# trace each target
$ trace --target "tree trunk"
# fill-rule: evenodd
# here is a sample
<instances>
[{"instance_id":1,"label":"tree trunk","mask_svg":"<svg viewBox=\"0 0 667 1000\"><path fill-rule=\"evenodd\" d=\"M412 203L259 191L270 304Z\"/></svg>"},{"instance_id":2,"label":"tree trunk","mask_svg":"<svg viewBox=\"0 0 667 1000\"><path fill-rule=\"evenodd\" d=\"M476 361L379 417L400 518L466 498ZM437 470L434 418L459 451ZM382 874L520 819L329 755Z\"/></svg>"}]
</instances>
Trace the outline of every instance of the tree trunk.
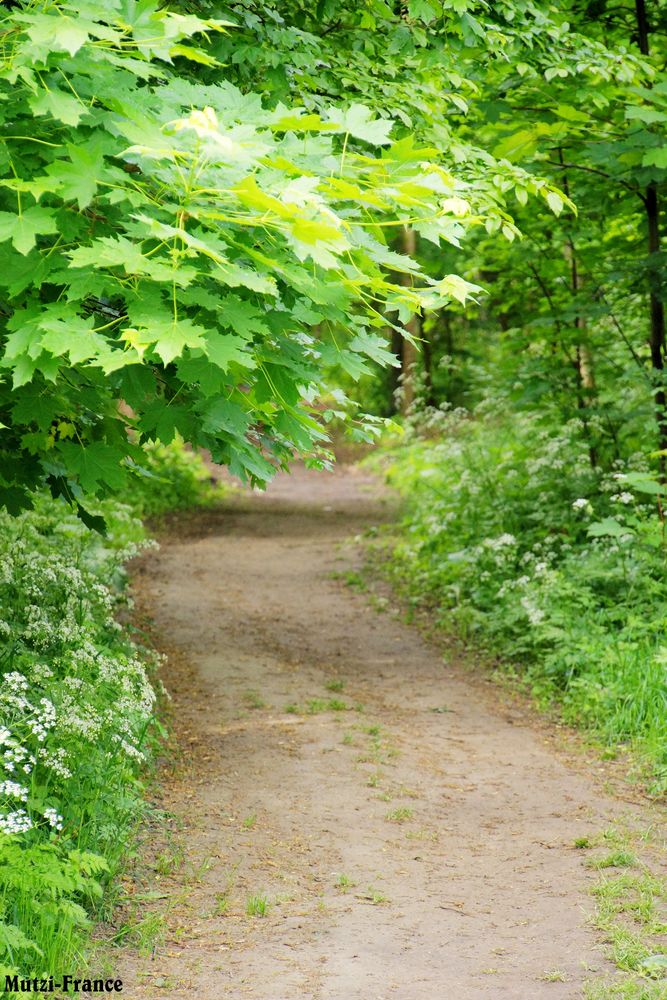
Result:
<instances>
[{"instance_id":1,"label":"tree trunk","mask_svg":"<svg viewBox=\"0 0 667 1000\"><path fill-rule=\"evenodd\" d=\"M401 367L391 367L388 371L388 376L389 394L387 415L391 417L395 415L398 411L398 400L400 385L400 381ZM402 334L393 325L390 329L391 353L402 363Z\"/></svg>"},{"instance_id":2,"label":"tree trunk","mask_svg":"<svg viewBox=\"0 0 667 1000\"><path fill-rule=\"evenodd\" d=\"M421 338L421 348L425 398L424 403L429 407L435 407L436 403L432 375L432 365L433 361L432 356L432 344L430 338L425 334L422 324Z\"/></svg>"},{"instance_id":3,"label":"tree trunk","mask_svg":"<svg viewBox=\"0 0 667 1000\"><path fill-rule=\"evenodd\" d=\"M403 337L401 347L401 365L402 387L401 412L404 416L413 405L415 394L414 387L417 356L417 347L408 337ZM405 225L402 231L402 253L414 258L416 254L417 238L415 230ZM420 338L421 328L420 317L416 314L404 325L408 334L416 340ZM408 287L412 287L413 277L408 274L401 274L401 283Z\"/></svg>"},{"instance_id":4,"label":"tree trunk","mask_svg":"<svg viewBox=\"0 0 667 1000\"><path fill-rule=\"evenodd\" d=\"M651 183L646 188L644 201L648 235L649 269L648 267L650 310L650 349L652 366L656 385L655 396L656 418L660 451L667 451L667 402L664 385L665 339L665 321L664 304L661 297L659 279L655 262L661 247L660 232L660 205L656 183ZM642 55L650 55L649 37L650 31L646 9L645 0L636 0L636 21L639 47ZM665 455L660 455L660 475L664 479L666 470Z\"/></svg>"},{"instance_id":5,"label":"tree trunk","mask_svg":"<svg viewBox=\"0 0 667 1000\"><path fill-rule=\"evenodd\" d=\"M591 437L589 421L587 411L592 405L595 395L595 381L593 360L589 345L585 341L586 321L578 310L574 325L581 335L577 337L576 349L577 401L584 425L584 431L588 444L589 458L592 469L597 466L597 452ZM570 266L570 284L575 303L581 288L581 280L575 246L572 236L568 236L563 249L564 255ZM563 172L563 189L570 198L569 184L567 174ZM565 165L562 148L558 148L560 164Z\"/></svg>"},{"instance_id":6,"label":"tree trunk","mask_svg":"<svg viewBox=\"0 0 667 1000\"><path fill-rule=\"evenodd\" d=\"M592 468L597 467L597 452L591 437L587 410L592 406L595 395L595 379L592 355L589 347L585 340L586 323L583 316L577 314L574 325L581 335L577 337L576 349L577 399L584 426L584 431L588 444L589 458ZM571 288L575 300L581 288L581 281L576 254L575 246L572 239L568 236L563 251L570 266L571 278Z\"/></svg>"}]
</instances>

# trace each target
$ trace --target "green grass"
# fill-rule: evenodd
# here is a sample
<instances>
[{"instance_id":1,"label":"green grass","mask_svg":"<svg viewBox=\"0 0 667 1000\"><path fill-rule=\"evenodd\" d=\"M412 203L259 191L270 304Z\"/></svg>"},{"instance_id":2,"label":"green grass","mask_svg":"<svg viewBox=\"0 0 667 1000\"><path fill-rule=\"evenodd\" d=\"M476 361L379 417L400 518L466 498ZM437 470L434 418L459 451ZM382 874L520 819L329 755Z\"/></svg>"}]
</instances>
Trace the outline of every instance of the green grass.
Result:
<instances>
[{"instance_id":1,"label":"green grass","mask_svg":"<svg viewBox=\"0 0 667 1000\"><path fill-rule=\"evenodd\" d=\"M587 857L584 863L600 872L600 877L591 890L595 901L593 923L605 944L609 957L617 968L616 976L593 980L586 985L586 1000L663 1000L667 995L667 961L664 957L667 931L667 880L653 871L660 866L665 846L655 829L636 830L620 822L598 835L587 838L589 847L599 849L613 843L616 849L603 855L591 866Z\"/></svg>"},{"instance_id":2,"label":"green grass","mask_svg":"<svg viewBox=\"0 0 667 1000\"><path fill-rule=\"evenodd\" d=\"M632 866L637 863L637 858L632 852L624 850L616 850L598 858L592 857L585 862L588 867L594 868L600 870L606 868L620 868Z\"/></svg>"},{"instance_id":3,"label":"green grass","mask_svg":"<svg viewBox=\"0 0 667 1000\"><path fill-rule=\"evenodd\" d=\"M412 819L414 812L412 809L404 807L400 807L392 811L391 811L386 814L386 819L393 822L402 823Z\"/></svg>"},{"instance_id":4,"label":"green grass","mask_svg":"<svg viewBox=\"0 0 667 1000\"><path fill-rule=\"evenodd\" d=\"M155 859L154 864L155 871L160 875L165 876L171 875L178 871L183 865L185 858L185 849L182 844L169 850L161 852Z\"/></svg>"},{"instance_id":5,"label":"green grass","mask_svg":"<svg viewBox=\"0 0 667 1000\"><path fill-rule=\"evenodd\" d=\"M306 702L305 707L295 703L286 704L284 711L289 714L312 715L330 712L346 712L351 710L351 706L339 699L333 698L326 699L318 698L311 698Z\"/></svg>"},{"instance_id":6,"label":"green grass","mask_svg":"<svg viewBox=\"0 0 667 1000\"><path fill-rule=\"evenodd\" d=\"M270 903L265 895L260 894L249 896L246 903L246 915L253 917L258 917L262 918L266 917L269 911Z\"/></svg>"},{"instance_id":7,"label":"green grass","mask_svg":"<svg viewBox=\"0 0 667 1000\"><path fill-rule=\"evenodd\" d=\"M127 858L137 823L145 811L139 777L156 742L152 721L154 696L150 686L151 656L132 645L129 629L119 627L114 616L123 609L124 562L144 539L143 529L128 507L108 502L99 508L109 522L105 543L86 528L64 503L37 496L35 509L14 519L0 513L0 562L5 568L0 580L0 716L3 732L3 750L16 758L11 779L20 789L19 799L8 785L0 794L0 816L19 818L22 829L0 840L0 977L15 971L30 977L51 969L77 966L90 938L91 917L107 915L112 905L117 877ZM39 594L39 621L34 616L35 594ZM42 719L41 731L34 728L33 719ZM122 722L124 743L116 738ZM14 700L20 687L22 701Z\"/></svg>"},{"instance_id":8,"label":"green grass","mask_svg":"<svg viewBox=\"0 0 667 1000\"><path fill-rule=\"evenodd\" d=\"M243 698L245 704L249 709L258 710L266 707L266 703L258 692L253 690L249 690L244 693Z\"/></svg>"},{"instance_id":9,"label":"green grass","mask_svg":"<svg viewBox=\"0 0 667 1000\"><path fill-rule=\"evenodd\" d=\"M140 820L152 814L141 798L153 751L165 732L156 719L150 681L158 659L149 652L149 635L130 624L130 605L125 593L126 563L147 540L137 514L156 515L173 509L217 502L224 491L212 486L203 460L178 443L146 448L145 473L133 479L121 502L110 499L90 506L91 513L105 517L108 532L103 537L85 527L66 503L36 494L34 509L13 519L0 512L0 640L0 715L4 749L19 753L15 778L25 789L26 803L0 791L0 817L19 816L25 829L7 838L0 834L0 982L8 972L30 978L65 968L76 973L86 966L94 920L108 920L122 896L121 874L135 850L135 835ZM165 923L158 913L133 913L118 927L117 936L149 950L162 935ZM183 849L168 844L154 862L157 874L168 878L184 864ZM26 705L6 711L12 684L20 683ZM41 715L44 726L40 740L29 722ZM39 621L33 621L36 593L39 597ZM54 706L54 715L44 707L44 697Z\"/></svg>"},{"instance_id":10,"label":"green grass","mask_svg":"<svg viewBox=\"0 0 667 1000\"><path fill-rule=\"evenodd\" d=\"M368 885L367 893L363 898L367 899L372 905L382 905L388 903L388 897L381 891L375 888L371 885Z\"/></svg>"},{"instance_id":11,"label":"green grass","mask_svg":"<svg viewBox=\"0 0 667 1000\"><path fill-rule=\"evenodd\" d=\"M345 686L345 682L340 679L335 679L327 682L325 685L325 689L333 693L339 693L343 691Z\"/></svg>"},{"instance_id":12,"label":"green grass","mask_svg":"<svg viewBox=\"0 0 667 1000\"><path fill-rule=\"evenodd\" d=\"M550 982L567 982L567 975L562 970L556 969L550 969L552 970L547 970L539 977L541 981Z\"/></svg>"}]
</instances>

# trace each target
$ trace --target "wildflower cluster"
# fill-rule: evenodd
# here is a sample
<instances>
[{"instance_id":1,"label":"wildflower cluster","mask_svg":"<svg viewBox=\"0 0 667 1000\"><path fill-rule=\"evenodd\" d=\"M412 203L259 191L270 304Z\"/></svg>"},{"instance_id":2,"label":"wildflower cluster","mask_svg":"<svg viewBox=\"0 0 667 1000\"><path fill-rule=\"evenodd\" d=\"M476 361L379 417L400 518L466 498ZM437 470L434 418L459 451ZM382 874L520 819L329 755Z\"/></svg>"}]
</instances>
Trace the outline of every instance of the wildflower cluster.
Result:
<instances>
[{"instance_id":1,"label":"wildflower cluster","mask_svg":"<svg viewBox=\"0 0 667 1000\"><path fill-rule=\"evenodd\" d=\"M137 775L147 751L147 739L155 698L148 674L150 655L135 648L114 616L122 601L123 564L144 545L142 528L129 509L118 504L109 509L111 529L105 539L88 531L64 503L40 498L34 510L15 518L0 513L0 940L12 943L3 959L0 948L0 969L34 970L36 948L59 948L88 922L83 903L89 904L101 891L98 882L120 859L131 821L139 806Z\"/></svg>"}]
</instances>

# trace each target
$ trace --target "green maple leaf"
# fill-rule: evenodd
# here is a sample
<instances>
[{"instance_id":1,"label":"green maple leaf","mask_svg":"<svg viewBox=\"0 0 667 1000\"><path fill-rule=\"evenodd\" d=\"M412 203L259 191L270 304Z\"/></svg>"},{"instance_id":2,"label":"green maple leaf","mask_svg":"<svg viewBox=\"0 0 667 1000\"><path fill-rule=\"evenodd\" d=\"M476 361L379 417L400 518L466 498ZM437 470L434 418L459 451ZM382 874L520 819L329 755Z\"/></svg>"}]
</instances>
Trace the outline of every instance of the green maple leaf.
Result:
<instances>
[{"instance_id":1,"label":"green maple leaf","mask_svg":"<svg viewBox=\"0 0 667 1000\"><path fill-rule=\"evenodd\" d=\"M215 332L208 332L205 338L205 350L208 357L216 366L224 371L228 370L230 363L234 362L248 368L255 368L255 361L246 348L244 340L229 334L225 335Z\"/></svg>"},{"instance_id":2,"label":"green maple leaf","mask_svg":"<svg viewBox=\"0 0 667 1000\"><path fill-rule=\"evenodd\" d=\"M63 92L57 89L49 89L41 92L30 100L30 107L37 116L48 115L68 125L77 126L84 115L88 114L87 108L75 96Z\"/></svg>"},{"instance_id":3,"label":"green maple leaf","mask_svg":"<svg viewBox=\"0 0 667 1000\"><path fill-rule=\"evenodd\" d=\"M21 393L17 403L12 408L12 419L16 422L27 424L35 423L41 430L46 431L56 416L62 413L64 408L62 399L58 396L44 393L43 386L26 386Z\"/></svg>"},{"instance_id":4,"label":"green maple leaf","mask_svg":"<svg viewBox=\"0 0 667 1000\"><path fill-rule=\"evenodd\" d=\"M190 385L196 385L203 396L209 397L214 395L219 396L223 391L227 383L223 370L207 358L203 357L191 357L179 359L177 364L178 378Z\"/></svg>"},{"instance_id":5,"label":"green maple leaf","mask_svg":"<svg viewBox=\"0 0 667 1000\"><path fill-rule=\"evenodd\" d=\"M15 296L32 286L38 287L45 279L49 266L39 253L31 253L27 255L18 255L13 248L6 244L0 246L0 286L6 288L10 296Z\"/></svg>"},{"instance_id":6,"label":"green maple leaf","mask_svg":"<svg viewBox=\"0 0 667 1000\"><path fill-rule=\"evenodd\" d=\"M70 253L71 267L108 267L123 266L128 274L142 272L147 261L136 244L124 237L103 237L94 241L90 245L77 248Z\"/></svg>"},{"instance_id":7,"label":"green maple leaf","mask_svg":"<svg viewBox=\"0 0 667 1000\"><path fill-rule=\"evenodd\" d=\"M186 440L192 440L198 429L192 412L186 406L179 406L172 403L166 404L160 399L147 406L140 420L140 427L143 432L147 432L150 438L157 437L162 443L170 443L178 432Z\"/></svg>"},{"instance_id":8,"label":"green maple leaf","mask_svg":"<svg viewBox=\"0 0 667 1000\"><path fill-rule=\"evenodd\" d=\"M433 21L436 15L436 11L434 9L434 5L427 0L408 0L408 10L410 18L417 20L421 20L426 23Z\"/></svg>"},{"instance_id":9,"label":"green maple leaf","mask_svg":"<svg viewBox=\"0 0 667 1000\"><path fill-rule=\"evenodd\" d=\"M265 321L265 314L251 303L241 299L234 294L219 300L219 318L222 324L232 329L241 336L249 339L255 334L268 335L269 331Z\"/></svg>"},{"instance_id":10,"label":"green maple leaf","mask_svg":"<svg viewBox=\"0 0 667 1000\"><path fill-rule=\"evenodd\" d=\"M162 281L186 286L198 276L197 269L182 264L176 265L173 261L153 258L143 255L140 246L125 237L104 237L94 241L88 246L78 248L70 253L71 267L76 268L91 267L123 267L127 274L144 274L156 281Z\"/></svg>"},{"instance_id":11,"label":"green maple leaf","mask_svg":"<svg viewBox=\"0 0 667 1000\"><path fill-rule=\"evenodd\" d=\"M393 121L373 117L373 113L367 106L359 104L353 104L346 110L335 108L330 109L328 113L328 120L339 126L341 130L349 133L354 137L375 145L387 145L391 141L389 137L393 126Z\"/></svg>"},{"instance_id":12,"label":"green maple leaf","mask_svg":"<svg viewBox=\"0 0 667 1000\"><path fill-rule=\"evenodd\" d=\"M0 212L0 243L11 238L16 250L23 255L28 254L35 244L37 235L55 233L58 227L53 212L49 209L36 206L32 206L19 214Z\"/></svg>"},{"instance_id":13,"label":"green maple leaf","mask_svg":"<svg viewBox=\"0 0 667 1000\"><path fill-rule=\"evenodd\" d=\"M123 488L127 476L121 465L125 453L120 449L99 441L84 446L70 442L59 443L58 451L69 471L77 477L82 488L87 492L96 492L100 485L105 485L115 489Z\"/></svg>"},{"instance_id":14,"label":"green maple leaf","mask_svg":"<svg viewBox=\"0 0 667 1000\"><path fill-rule=\"evenodd\" d=\"M333 347L331 350L331 363L337 363L356 381L363 375L372 374L371 370L359 355L345 349L337 351ZM322 352L324 356L330 352Z\"/></svg>"},{"instance_id":15,"label":"green maple leaf","mask_svg":"<svg viewBox=\"0 0 667 1000\"><path fill-rule=\"evenodd\" d=\"M667 146L664 146L651 149L645 153L642 162L642 166L655 166L661 169L667 169Z\"/></svg>"},{"instance_id":16,"label":"green maple leaf","mask_svg":"<svg viewBox=\"0 0 667 1000\"><path fill-rule=\"evenodd\" d=\"M58 16L52 19L52 27L53 33L51 37L53 48L64 50L73 56L88 40L89 36L87 31L81 27L78 22L67 16L62 16L58 11Z\"/></svg>"},{"instance_id":17,"label":"green maple leaf","mask_svg":"<svg viewBox=\"0 0 667 1000\"><path fill-rule=\"evenodd\" d=\"M399 366L398 360L387 348L386 341L379 337L370 334L365 331L360 331L348 345L349 349L354 352L364 354L379 364L384 365Z\"/></svg>"},{"instance_id":18,"label":"green maple leaf","mask_svg":"<svg viewBox=\"0 0 667 1000\"><path fill-rule=\"evenodd\" d=\"M183 353L185 348L204 348L207 331L186 318L182 319L173 318L169 320L150 320L143 328L138 331L140 342L147 345L152 343L154 352L160 357L164 364L168 364Z\"/></svg>"},{"instance_id":19,"label":"green maple leaf","mask_svg":"<svg viewBox=\"0 0 667 1000\"><path fill-rule=\"evenodd\" d=\"M30 382L33 377L38 366L37 360L31 358L26 355L21 355L11 366L13 370L12 380L13 388L16 389ZM3 367L9 367L9 365L3 360Z\"/></svg>"},{"instance_id":20,"label":"green maple leaf","mask_svg":"<svg viewBox=\"0 0 667 1000\"><path fill-rule=\"evenodd\" d=\"M97 356L100 351L105 351L108 346L105 340L93 331L93 318L85 319L74 314L65 317L51 316L47 314L39 323L40 328L45 331L41 339L41 348L56 356L64 356L68 354L71 364L77 364Z\"/></svg>"},{"instance_id":21,"label":"green maple leaf","mask_svg":"<svg viewBox=\"0 0 667 1000\"><path fill-rule=\"evenodd\" d=\"M206 404L202 409L203 425L205 430L215 433L220 431L224 431L238 438L243 438L250 424L250 419L247 413L238 405L222 397Z\"/></svg>"},{"instance_id":22,"label":"green maple leaf","mask_svg":"<svg viewBox=\"0 0 667 1000\"><path fill-rule=\"evenodd\" d=\"M68 146L69 160L57 160L48 166L46 172L52 184L50 189L57 192L65 201L76 200L81 211L91 203L96 193L99 175L104 167L103 159L94 155L85 147Z\"/></svg>"},{"instance_id":23,"label":"green maple leaf","mask_svg":"<svg viewBox=\"0 0 667 1000\"><path fill-rule=\"evenodd\" d=\"M33 44L29 48L29 52L36 61L42 61L51 51L56 50L67 52L73 57L88 40L89 36L87 31L72 18L58 10L53 15L39 14L30 16L31 25L25 31Z\"/></svg>"},{"instance_id":24,"label":"green maple leaf","mask_svg":"<svg viewBox=\"0 0 667 1000\"><path fill-rule=\"evenodd\" d=\"M298 417L284 410L279 412L275 420L275 425L278 431L296 442L297 446L303 450L307 450L312 447L315 437L321 440L327 437L320 432L315 422L299 415Z\"/></svg>"}]
</instances>

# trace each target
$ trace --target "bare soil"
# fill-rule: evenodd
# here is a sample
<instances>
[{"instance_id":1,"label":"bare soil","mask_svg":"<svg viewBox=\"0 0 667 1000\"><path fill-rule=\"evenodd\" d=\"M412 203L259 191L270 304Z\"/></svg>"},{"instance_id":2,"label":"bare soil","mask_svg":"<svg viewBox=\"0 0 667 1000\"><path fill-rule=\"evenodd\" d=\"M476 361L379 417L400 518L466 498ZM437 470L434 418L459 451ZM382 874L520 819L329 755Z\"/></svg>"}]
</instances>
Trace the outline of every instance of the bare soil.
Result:
<instances>
[{"instance_id":1,"label":"bare soil","mask_svg":"<svg viewBox=\"0 0 667 1000\"><path fill-rule=\"evenodd\" d=\"M600 793L595 784L521 708L455 662L443 663L442 651L388 608L382 613L341 579L361 558L351 538L365 526L387 520L390 502L362 472L345 467L332 474L298 472L278 479L266 494L243 495L214 510L176 520L158 555L147 556L135 570L135 589L140 608L152 617L154 634L169 657L164 673L181 760L162 769L160 804L166 816L145 826L146 859L127 888L143 906L145 950L125 948L113 962L129 1000L164 997L348 1000L537 1000L581 997L585 978L608 967L588 921L590 875L573 840L602 829L628 807ZM247 913L251 896L267 900L265 916Z\"/></svg>"}]
</instances>

